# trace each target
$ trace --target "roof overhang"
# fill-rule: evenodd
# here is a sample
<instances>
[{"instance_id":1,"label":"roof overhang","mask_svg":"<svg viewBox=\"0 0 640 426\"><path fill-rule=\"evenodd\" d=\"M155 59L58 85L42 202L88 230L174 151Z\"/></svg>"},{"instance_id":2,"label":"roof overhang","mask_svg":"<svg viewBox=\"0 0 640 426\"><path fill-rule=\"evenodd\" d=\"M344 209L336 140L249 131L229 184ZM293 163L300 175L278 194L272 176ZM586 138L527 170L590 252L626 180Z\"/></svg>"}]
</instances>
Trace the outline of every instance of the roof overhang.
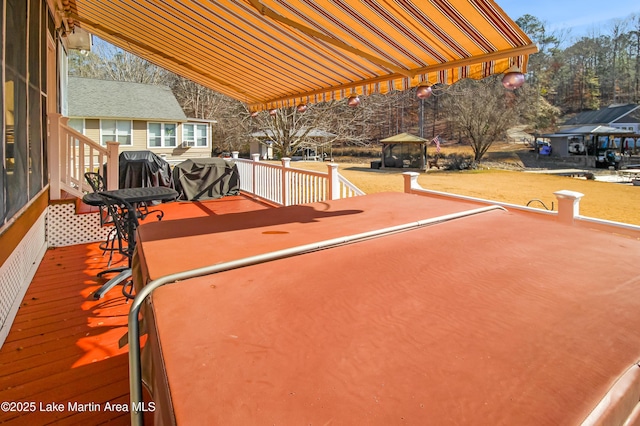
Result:
<instances>
[{"instance_id":1,"label":"roof overhang","mask_svg":"<svg viewBox=\"0 0 640 426\"><path fill-rule=\"evenodd\" d=\"M337 100L351 95L407 89L425 82L451 84L462 78L480 79L516 67L525 72L529 54L538 51L532 42L493 0L427 0L419 2L380 0L346 0L339 2L324 0L245 0L218 2L179 1L175 2L146 2L82 0L70 0L63 9L68 21L88 31L110 43L195 82L248 104L252 111L304 103Z\"/></svg>"},{"instance_id":2,"label":"roof overhang","mask_svg":"<svg viewBox=\"0 0 640 426\"><path fill-rule=\"evenodd\" d=\"M402 133L383 139L379 141L384 144L407 143L425 143L429 142L428 140L418 136L412 134L406 133Z\"/></svg>"}]
</instances>

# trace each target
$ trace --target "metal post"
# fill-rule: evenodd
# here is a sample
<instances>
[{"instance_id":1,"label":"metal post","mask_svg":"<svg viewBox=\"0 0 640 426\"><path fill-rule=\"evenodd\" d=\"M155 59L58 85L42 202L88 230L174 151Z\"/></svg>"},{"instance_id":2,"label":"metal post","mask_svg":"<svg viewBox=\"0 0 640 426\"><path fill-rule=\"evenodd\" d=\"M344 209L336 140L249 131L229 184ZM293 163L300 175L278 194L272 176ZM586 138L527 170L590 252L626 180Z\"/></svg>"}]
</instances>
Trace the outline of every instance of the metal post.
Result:
<instances>
[{"instance_id":1,"label":"metal post","mask_svg":"<svg viewBox=\"0 0 640 426\"><path fill-rule=\"evenodd\" d=\"M419 102L419 136L424 139L424 103L425 99L420 97ZM428 143L425 143L424 146L422 166L423 166L424 170L428 170L428 152L427 154L428 147Z\"/></svg>"},{"instance_id":2,"label":"metal post","mask_svg":"<svg viewBox=\"0 0 640 426\"><path fill-rule=\"evenodd\" d=\"M419 102L419 136L424 139L424 99L420 99Z\"/></svg>"}]
</instances>

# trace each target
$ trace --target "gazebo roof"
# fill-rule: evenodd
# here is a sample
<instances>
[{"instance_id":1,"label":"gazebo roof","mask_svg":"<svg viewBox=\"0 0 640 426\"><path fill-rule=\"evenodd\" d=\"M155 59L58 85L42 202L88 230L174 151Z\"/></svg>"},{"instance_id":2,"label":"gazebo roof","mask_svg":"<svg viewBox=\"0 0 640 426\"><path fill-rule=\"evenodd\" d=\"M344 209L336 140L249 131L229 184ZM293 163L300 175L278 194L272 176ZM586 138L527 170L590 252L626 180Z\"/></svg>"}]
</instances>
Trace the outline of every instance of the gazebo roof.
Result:
<instances>
[{"instance_id":1,"label":"gazebo roof","mask_svg":"<svg viewBox=\"0 0 640 426\"><path fill-rule=\"evenodd\" d=\"M306 137L315 138L328 138L337 136L337 134L318 129L312 129L307 133ZM272 138L278 136L276 132L272 129L266 129L251 133L251 137L262 138ZM299 137L303 135L306 129L302 128L297 130L294 135L295 137Z\"/></svg>"},{"instance_id":2,"label":"gazebo roof","mask_svg":"<svg viewBox=\"0 0 640 426\"><path fill-rule=\"evenodd\" d=\"M429 142L428 140L418 136L406 132L380 140L380 142L384 144L399 143L425 143Z\"/></svg>"}]
</instances>

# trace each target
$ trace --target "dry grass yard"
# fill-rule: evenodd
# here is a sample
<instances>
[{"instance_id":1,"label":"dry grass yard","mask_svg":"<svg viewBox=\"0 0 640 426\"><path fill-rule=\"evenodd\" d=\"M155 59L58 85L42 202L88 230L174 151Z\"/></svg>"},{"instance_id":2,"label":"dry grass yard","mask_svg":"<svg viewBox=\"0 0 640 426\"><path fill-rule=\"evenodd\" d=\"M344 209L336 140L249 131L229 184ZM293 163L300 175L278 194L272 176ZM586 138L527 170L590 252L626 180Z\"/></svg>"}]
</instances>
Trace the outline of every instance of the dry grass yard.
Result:
<instances>
[{"instance_id":1,"label":"dry grass yard","mask_svg":"<svg viewBox=\"0 0 640 426\"><path fill-rule=\"evenodd\" d=\"M536 164L534 157L523 145L501 144L492 149L481 169L461 171L429 170L420 172L418 181L423 188L523 205L534 199L540 200L547 206L557 208L557 202L553 192L560 190L570 190L579 192L584 194L579 210L582 215L631 224L640 225L640 186L636 186L559 176L523 172L528 169L540 169L542 164ZM374 159L362 159L356 162L351 159L337 157L334 161L339 164L339 172L366 193L403 190L403 180L402 173L409 169L371 169L369 161ZM322 171L327 171L327 164L320 162L301 162L292 162L292 167ZM555 168L577 168L571 164L560 164ZM540 203L532 203L532 207L544 208ZM607 174L612 172L599 170L595 173ZM459 152L462 148L448 148ZM448 153L446 146L442 153Z\"/></svg>"}]
</instances>

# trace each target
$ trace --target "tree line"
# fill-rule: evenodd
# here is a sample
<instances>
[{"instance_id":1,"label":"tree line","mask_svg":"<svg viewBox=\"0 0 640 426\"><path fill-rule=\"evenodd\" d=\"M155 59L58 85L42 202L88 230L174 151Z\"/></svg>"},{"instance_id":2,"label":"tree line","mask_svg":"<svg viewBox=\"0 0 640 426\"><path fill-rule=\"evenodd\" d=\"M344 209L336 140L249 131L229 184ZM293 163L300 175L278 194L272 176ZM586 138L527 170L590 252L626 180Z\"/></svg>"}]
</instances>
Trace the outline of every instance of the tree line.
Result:
<instances>
[{"instance_id":1,"label":"tree line","mask_svg":"<svg viewBox=\"0 0 640 426\"><path fill-rule=\"evenodd\" d=\"M270 143L278 156L291 156L301 147L320 144L376 147L381 139L405 132L421 135L429 140L437 136L442 140L469 144L474 152L474 160L479 161L494 141L505 139L507 128L525 123L531 133L542 133L554 130L563 115L601 107L614 103L637 103L640 99L640 16L632 15L626 19L612 22L607 34L593 34L582 37L566 47L567 33L548 33L541 21L529 14L515 21L539 47L539 52L530 56L526 84L515 91L503 89L499 76L493 76L480 81L464 80L451 86L434 85L432 97L420 101L413 90L363 97L359 107L351 108L343 101L310 105L303 113L294 107L278 109L273 115L266 112L251 114L244 104L160 68L132 54L97 39L92 52L81 54L72 50L69 57L69 73L74 76L164 85L170 87L188 117L215 120L212 155L225 151L239 151L247 155L255 134L263 134L262 141ZM309 137L312 130L322 130L334 136L316 139Z\"/></svg>"}]
</instances>

